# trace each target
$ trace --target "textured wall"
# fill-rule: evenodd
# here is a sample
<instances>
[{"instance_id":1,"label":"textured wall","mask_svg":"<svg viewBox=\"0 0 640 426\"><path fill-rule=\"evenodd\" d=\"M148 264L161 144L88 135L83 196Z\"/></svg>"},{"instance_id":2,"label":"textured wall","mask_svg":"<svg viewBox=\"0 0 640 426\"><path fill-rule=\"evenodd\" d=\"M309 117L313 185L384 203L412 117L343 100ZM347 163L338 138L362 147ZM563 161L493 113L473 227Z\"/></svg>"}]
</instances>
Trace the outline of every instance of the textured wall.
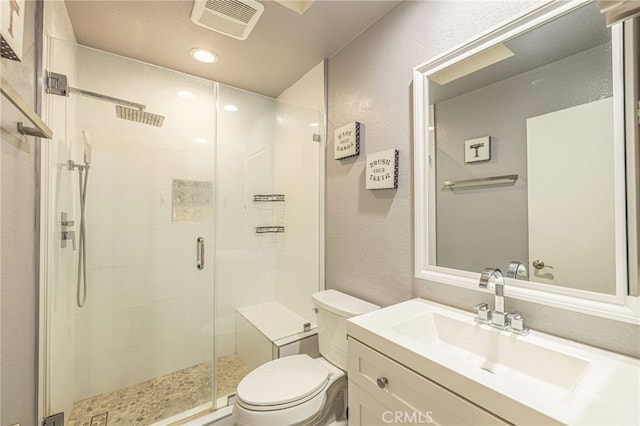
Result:
<instances>
[{"instance_id":1,"label":"textured wall","mask_svg":"<svg viewBox=\"0 0 640 426\"><path fill-rule=\"evenodd\" d=\"M37 306L37 275L38 265L36 215L36 184L37 178L35 165L39 158L36 138L20 135L16 130L16 123L26 119L2 97L2 131L0 143L1 159L0 167L1 173L1 264L0 268L1 300L0 313L1 335L1 379L0 424L5 425L21 422L25 425L36 424L36 382L37 360L36 354ZM35 109L35 40L36 22L35 11L37 2L26 2L24 13L24 41L22 62L0 59L0 73L30 106Z\"/></svg>"},{"instance_id":2,"label":"textured wall","mask_svg":"<svg viewBox=\"0 0 640 426\"><path fill-rule=\"evenodd\" d=\"M329 123L327 173L326 282L328 288L336 288L379 304L387 305L418 296L467 309L481 301L490 301L488 294L415 279L413 263L412 140L412 68L475 36L530 6L536 2L484 2L404 1L329 60ZM575 340L640 357L640 327L633 325L513 300L510 308L522 310L532 327ZM368 191L364 189L364 171L366 154L393 148L400 149L400 168L398 190ZM363 122L363 142L360 157L333 161L333 129L355 120Z\"/></svg>"},{"instance_id":3,"label":"textured wall","mask_svg":"<svg viewBox=\"0 0 640 426\"><path fill-rule=\"evenodd\" d=\"M413 273L412 128L412 71L415 66L465 41L516 13L532 3L524 2L478 2L404 1L329 60L329 121L327 173L326 282L328 288L337 288L379 304L386 305L410 298ZM364 190L364 174L366 154L394 148L400 150L399 183L397 190ZM333 160L333 130L352 121L362 122L361 156L340 160Z\"/></svg>"}]
</instances>

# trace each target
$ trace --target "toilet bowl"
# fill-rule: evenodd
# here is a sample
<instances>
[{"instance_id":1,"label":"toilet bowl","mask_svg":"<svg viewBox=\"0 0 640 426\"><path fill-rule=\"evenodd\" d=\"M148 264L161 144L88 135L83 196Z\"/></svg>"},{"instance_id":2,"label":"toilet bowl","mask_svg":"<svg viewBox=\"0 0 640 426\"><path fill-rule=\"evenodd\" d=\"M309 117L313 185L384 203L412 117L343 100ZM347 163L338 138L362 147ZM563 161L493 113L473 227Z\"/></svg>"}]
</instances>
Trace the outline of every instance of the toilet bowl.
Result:
<instances>
[{"instance_id":1,"label":"toilet bowl","mask_svg":"<svg viewBox=\"0 0 640 426\"><path fill-rule=\"evenodd\" d=\"M267 363L259 367L246 376L238 386L234 408L236 425L254 425L275 426L307 424L318 424L323 413L323 408L337 404L334 409L344 406L344 402L336 399L341 397L340 393L346 388L346 377L344 372L321 358L313 359L305 354L285 357ZM331 393L326 391L333 388Z\"/></svg>"},{"instance_id":2,"label":"toilet bowl","mask_svg":"<svg viewBox=\"0 0 640 426\"><path fill-rule=\"evenodd\" d=\"M314 359L305 354L290 356L269 361L250 372L238 385L233 413L236 425L284 426L289 425L325 425L340 420L345 415L347 399L346 358L346 319L358 315L378 309L380 307L334 290L327 290L311 295L317 312L319 349L322 357Z\"/></svg>"}]
</instances>

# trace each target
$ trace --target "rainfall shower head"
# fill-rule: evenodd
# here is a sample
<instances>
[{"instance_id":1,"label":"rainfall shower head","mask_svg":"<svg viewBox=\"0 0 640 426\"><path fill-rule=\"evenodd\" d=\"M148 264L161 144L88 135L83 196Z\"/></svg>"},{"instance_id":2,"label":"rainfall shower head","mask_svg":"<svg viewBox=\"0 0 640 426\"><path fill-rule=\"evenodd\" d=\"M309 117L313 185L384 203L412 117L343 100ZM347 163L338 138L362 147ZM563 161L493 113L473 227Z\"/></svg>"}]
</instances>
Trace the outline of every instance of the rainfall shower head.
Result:
<instances>
[{"instance_id":1,"label":"rainfall shower head","mask_svg":"<svg viewBox=\"0 0 640 426\"><path fill-rule=\"evenodd\" d=\"M157 127L162 127L165 117L157 114L150 113L145 111L146 105L141 104L118 98L77 88L66 85L66 76L60 74L48 73L48 77L49 81L53 79L58 81L57 85L63 88L57 91L48 87L48 93L61 94L67 96L70 94L76 94L116 104L116 117L138 123L145 124Z\"/></svg>"},{"instance_id":2,"label":"rainfall shower head","mask_svg":"<svg viewBox=\"0 0 640 426\"><path fill-rule=\"evenodd\" d=\"M135 122L149 125L158 127L162 127L165 117L161 115L156 114L144 111L143 109L138 109L132 108L125 106L120 105L116 105L116 116L119 118Z\"/></svg>"}]
</instances>

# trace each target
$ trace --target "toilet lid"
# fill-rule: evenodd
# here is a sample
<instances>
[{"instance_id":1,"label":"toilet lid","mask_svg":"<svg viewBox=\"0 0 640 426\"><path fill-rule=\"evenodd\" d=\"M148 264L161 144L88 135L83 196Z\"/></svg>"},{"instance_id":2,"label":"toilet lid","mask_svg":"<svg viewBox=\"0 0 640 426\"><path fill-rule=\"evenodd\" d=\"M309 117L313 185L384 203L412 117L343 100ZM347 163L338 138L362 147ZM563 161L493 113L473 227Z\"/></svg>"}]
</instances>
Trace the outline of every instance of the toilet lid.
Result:
<instances>
[{"instance_id":1,"label":"toilet lid","mask_svg":"<svg viewBox=\"0 0 640 426\"><path fill-rule=\"evenodd\" d=\"M237 397L245 403L254 406L273 406L291 403L308 397L317 393L325 387L329 380L330 372L325 366L306 355L302 354L281 358L267 362L254 370L242 379L237 388Z\"/></svg>"}]
</instances>

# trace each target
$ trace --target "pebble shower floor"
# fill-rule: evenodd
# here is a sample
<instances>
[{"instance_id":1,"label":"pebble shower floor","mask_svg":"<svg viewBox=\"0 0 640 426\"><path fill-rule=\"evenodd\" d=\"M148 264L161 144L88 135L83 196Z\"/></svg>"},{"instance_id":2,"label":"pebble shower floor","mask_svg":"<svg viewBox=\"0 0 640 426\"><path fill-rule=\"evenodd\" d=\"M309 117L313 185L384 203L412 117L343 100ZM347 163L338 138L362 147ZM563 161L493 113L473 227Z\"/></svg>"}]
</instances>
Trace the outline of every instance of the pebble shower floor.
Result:
<instances>
[{"instance_id":1,"label":"pebble shower floor","mask_svg":"<svg viewBox=\"0 0 640 426\"><path fill-rule=\"evenodd\" d=\"M121 389L82 400L74 403L68 423L71 426L146 426L211 401L211 362L200 364ZM238 356L234 354L218 358L216 362L217 371L216 386L216 393L218 397L235 393L235 389L240 380L250 371Z\"/></svg>"}]
</instances>

